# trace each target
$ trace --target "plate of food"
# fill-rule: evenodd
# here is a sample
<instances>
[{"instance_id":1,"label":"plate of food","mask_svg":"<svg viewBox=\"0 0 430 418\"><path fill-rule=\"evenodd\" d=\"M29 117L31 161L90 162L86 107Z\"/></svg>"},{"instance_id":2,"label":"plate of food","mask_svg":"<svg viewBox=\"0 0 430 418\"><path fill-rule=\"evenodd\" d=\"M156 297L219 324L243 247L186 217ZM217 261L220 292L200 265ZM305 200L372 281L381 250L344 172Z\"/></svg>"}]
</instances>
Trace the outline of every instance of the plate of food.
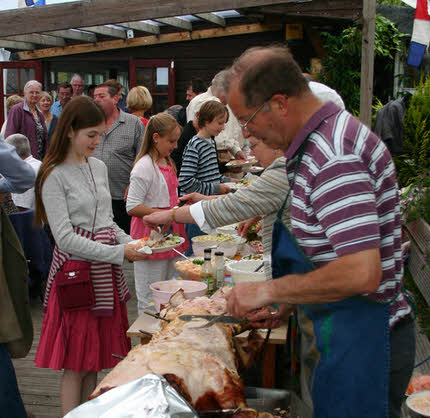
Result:
<instances>
[{"instance_id":1,"label":"plate of food","mask_svg":"<svg viewBox=\"0 0 430 418\"><path fill-rule=\"evenodd\" d=\"M236 160L232 160L227 163L226 162L226 167L243 167L250 166L253 164L250 160L238 159L234 159Z\"/></svg>"},{"instance_id":2,"label":"plate of food","mask_svg":"<svg viewBox=\"0 0 430 418\"><path fill-rule=\"evenodd\" d=\"M155 231L152 231L149 237L144 237L138 240L131 241L130 243L139 245L138 251L147 254L151 254L163 252L171 250L181 245L185 242L185 238L181 237L177 234L170 234L166 236Z\"/></svg>"},{"instance_id":3,"label":"plate of food","mask_svg":"<svg viewBox=\"0 0 430 418\"><path fill-rule=\"evenodd\" d=\"M258 173L262 173L260 172L264 171L264 167L258 166L252 166L248 168L247 167L247 171L254 174Z\"/></svg>"}]
</instances>

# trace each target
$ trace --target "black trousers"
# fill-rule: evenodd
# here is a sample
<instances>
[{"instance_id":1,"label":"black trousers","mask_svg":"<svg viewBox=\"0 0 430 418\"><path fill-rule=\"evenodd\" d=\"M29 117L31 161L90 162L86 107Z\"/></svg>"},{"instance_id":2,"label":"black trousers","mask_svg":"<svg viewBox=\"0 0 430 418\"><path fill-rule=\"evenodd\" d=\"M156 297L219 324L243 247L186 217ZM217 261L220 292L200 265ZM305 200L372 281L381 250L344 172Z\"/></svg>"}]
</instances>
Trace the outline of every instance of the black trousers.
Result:
<instances>
[{"instance_id":1,"label":"black trousers","mask_svg":"<svg viewBox=\"0 0 430 418\"><path fill-rule=\"evenodd\" d=\"M390 336L391 353L390 364L389 406L389 418L398 418L402 417L401 408L402 403L405 399L405 393L413 371L415 356L415 325L410 315L401 320L391 329Z\"/></svg>"},{"instance_id":2,"label":"black trousers","mask_svg":"<svg viewBox=\"0 0 430 418\"><path fill-rule=\"evenodd\" d=\"M131 217L127 214L126 207L126 202L123 200L112 200L112 208L114 217L114 221L125 233L130 234L130 227Z\"/></svg>"}]
</instances>

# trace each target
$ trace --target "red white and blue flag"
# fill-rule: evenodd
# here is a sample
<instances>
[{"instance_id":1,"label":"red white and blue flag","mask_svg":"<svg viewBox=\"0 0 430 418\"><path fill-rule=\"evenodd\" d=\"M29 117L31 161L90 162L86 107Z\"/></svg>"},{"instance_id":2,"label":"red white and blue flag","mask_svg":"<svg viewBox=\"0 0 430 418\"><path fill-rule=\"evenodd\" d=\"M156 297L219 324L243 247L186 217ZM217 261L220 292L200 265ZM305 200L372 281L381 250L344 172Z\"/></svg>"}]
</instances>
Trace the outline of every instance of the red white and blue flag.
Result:
<instances>
[{"instance_id":1,"label":"red white and blue flag","mask_svg":"<svg viewBox=\"0 0 430 418\"><path fill-rule=\"evenodd\" d=\"M430 42L430 20L427 0L417 0L413 31L410 47L407 63L412 66L419 67Z\"/></svg>"}]
</instances>

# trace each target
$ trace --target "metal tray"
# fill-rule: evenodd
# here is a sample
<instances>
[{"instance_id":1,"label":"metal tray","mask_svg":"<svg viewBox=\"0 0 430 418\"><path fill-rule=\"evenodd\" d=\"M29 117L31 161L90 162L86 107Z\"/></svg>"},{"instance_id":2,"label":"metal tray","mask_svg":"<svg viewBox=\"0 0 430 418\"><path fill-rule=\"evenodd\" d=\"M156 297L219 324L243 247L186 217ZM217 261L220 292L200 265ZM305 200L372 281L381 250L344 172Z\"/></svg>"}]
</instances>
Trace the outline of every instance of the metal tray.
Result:
<instances>
[{"instance_id":1,"label":"metal tray","mask_svg":"<svg viewBox=\"0 0 430 418\"><path fill-rule=\"evenodd\" d=\"M255 409L260 412L268 412L274 414L276 414L275 408L279 408L282 410L286 410L290 408L292 418L313 418L313 414L311 409L293 392L281 389L275 389L252 387L245 387L246 400L249 407Z\"/></svg>"}]
</instances>

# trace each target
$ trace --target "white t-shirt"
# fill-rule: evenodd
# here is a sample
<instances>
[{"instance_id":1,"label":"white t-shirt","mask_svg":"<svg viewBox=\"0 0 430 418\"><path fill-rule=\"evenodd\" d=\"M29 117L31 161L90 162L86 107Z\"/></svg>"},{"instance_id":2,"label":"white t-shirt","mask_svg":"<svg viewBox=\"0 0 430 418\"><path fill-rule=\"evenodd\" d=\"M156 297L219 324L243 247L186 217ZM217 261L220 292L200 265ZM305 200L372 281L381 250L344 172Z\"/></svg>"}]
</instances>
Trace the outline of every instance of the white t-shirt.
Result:
<instances>
[{"instance_id":1,"label":"white t-shirt","mask_svg":"<svg viewBox=\"0 0 430 418\"><path fill-rule=\"evenodd\" d=\"M35 197L34 190L34 186L23 193L20 194L16 193L12 193L12 199L16 206L22 207L28 209L34 209ZM42 162L36 159L31 155L24 160L24 161L32 167L34 171L36 176L37 176L39 170Z\"/></svg>"}]
</instances>

